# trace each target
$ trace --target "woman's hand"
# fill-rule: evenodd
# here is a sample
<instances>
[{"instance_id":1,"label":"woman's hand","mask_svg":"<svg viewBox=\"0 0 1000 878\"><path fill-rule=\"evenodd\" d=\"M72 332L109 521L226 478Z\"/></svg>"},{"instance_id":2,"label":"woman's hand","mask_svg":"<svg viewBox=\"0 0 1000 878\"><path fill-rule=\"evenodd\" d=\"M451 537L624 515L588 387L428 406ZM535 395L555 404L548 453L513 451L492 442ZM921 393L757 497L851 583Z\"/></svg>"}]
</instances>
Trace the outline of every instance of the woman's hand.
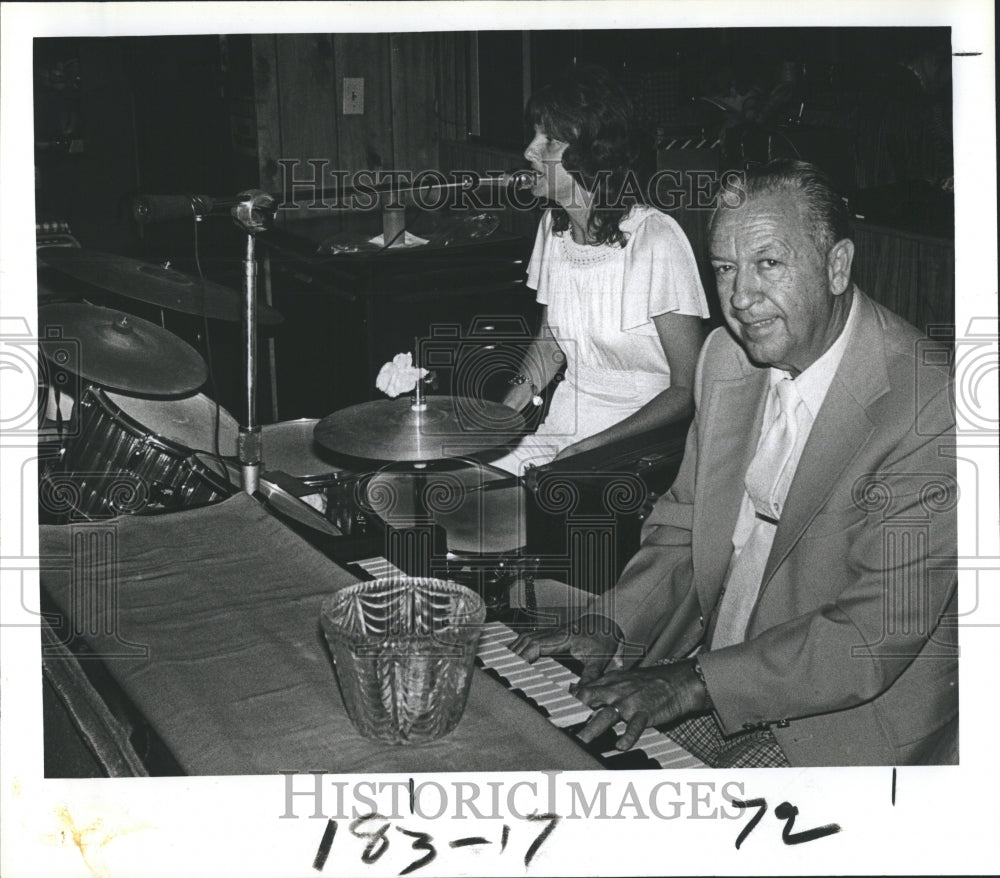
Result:
<instances>
[{"instance_id":1,"label":"woman's hand","mask_svg":"<svg viewBox=\"0 0 1000 878\"><path fill-rule=\"evenodd\" d=\"M553 461L557 461L581 453L592 450L599 447L604 443L598 440L596 442L593 437L589 437L565 447L554 456Z\"/></svg>"},{"instance_id":2,"label":"woman's hand","mask_svg":"<svg viewBox=\"0 0 1000 878\"><path fill-rule=\"evenodd\" d=\"M527 381L521 384L511 385L503 400L503 404L517 412L521 412L530 405L537 391L533 391L533 386Z\"/></svg>"},{"instance_id":3,"label":"woman's hand","mask_svg":"<svg viewBox=\"0 0 1000 878\"><path fill-rule=\"evenodd\" d=\"M547 308L543 305L540 325L537 334L524 354L517 375L510 379L509 386L502 403L518 412L523 411L536 400L551 381L565 361L565 357L547 322Z\"/></svg>"}]
</instances>

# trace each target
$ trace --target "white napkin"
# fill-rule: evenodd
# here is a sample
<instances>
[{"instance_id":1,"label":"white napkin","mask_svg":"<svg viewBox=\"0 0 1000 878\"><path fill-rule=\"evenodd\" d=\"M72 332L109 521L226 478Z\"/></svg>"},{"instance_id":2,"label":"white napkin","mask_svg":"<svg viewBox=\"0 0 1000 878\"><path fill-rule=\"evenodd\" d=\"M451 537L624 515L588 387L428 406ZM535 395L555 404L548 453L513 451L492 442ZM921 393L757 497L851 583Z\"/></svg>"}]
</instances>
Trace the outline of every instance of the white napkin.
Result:
<instances>
[{"instance_id":1,"label":"white napkin","mask_svg":"<svg viewBox=\"0 0 1000 878\"><path fill-rule=\"evenodd\" d=\"M403 236L390 245L390 249L401 247L415 247L427 244L428 240L412 234L408 231L404 231ZM380 247L384 246L384 235L380 234L372 239L368 242Z\"/></svg>"},{"instance_id":2,"label":"white napkin","mask_svg":"<svg viewBox=\"0 0 1000 878\"><path fill-rule=\"evenodd\" d=\"M426 368L412 366L412 352L396 354L393 360L383 365L376 379L376 388L392 398L414 390L417 381L429 374Z\"/></svg>"}]
</instances>

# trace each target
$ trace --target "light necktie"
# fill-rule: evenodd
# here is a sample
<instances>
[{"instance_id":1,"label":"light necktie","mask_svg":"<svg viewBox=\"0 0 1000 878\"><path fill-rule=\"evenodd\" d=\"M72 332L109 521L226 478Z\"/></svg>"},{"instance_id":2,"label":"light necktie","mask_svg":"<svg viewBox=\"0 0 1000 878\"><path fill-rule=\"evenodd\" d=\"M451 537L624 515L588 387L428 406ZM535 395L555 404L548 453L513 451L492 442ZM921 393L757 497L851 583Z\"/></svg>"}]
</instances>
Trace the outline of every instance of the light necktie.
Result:
<instances>
[{"instance_id":1,"label":"light necktie","mask_svg":"<svg viewBox=\"0 0 1000 878\"><path fill-rule=\"evenodd\" d=\"M758 448L745 476L745 486L750 499L758 513L776 521L780 519L782 506L794 473L790 464L798 433L797 410L801 398L793 381L785 377L775 385L778 404L778 413Z\"/></svg>"},{"instance_id":2,"label":"light necktie","mask_svg":"<svg viewBox=\"0 0 1000 878\"><path fill-rule=\"evenodd\" d=\"M742 642L745 638L746 627L756 600L780 515L794 472L792 460L798 434L797 409L802 400L792 380L785 378L775 385L778 412L760 443L745 476L746 491L757 513L757 518L749 536L741 551L731 564L710 648L716 649Z\"/></svg>"}]
</instances>

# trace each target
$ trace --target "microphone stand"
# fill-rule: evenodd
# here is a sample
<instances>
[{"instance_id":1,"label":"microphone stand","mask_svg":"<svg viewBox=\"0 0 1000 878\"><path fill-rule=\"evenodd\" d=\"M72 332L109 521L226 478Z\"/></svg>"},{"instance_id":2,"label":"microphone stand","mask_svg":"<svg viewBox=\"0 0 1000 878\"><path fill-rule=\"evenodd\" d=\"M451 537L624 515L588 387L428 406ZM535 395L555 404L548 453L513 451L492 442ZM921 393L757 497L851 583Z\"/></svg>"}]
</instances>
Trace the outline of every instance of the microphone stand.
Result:
<instances>
[{"instance_id":1,"label":"microphone stand","mask_svg":"<svg viewBox=\"0 0 1000 878\"><path fill-rule=\"evenodd\" d=\"M241 200L230 210L235 224L247 233L244 266L243 352L242 361L245 376L246 402L246 425L240 424L237 447L243 491L252 495L258 490L261 460L261 428L256 418L257 366L257 314L256 291L257 272L256 251L256 234L269 229L275 218L275 202L272 196L260 190L248 190L236 196Z\"/></svg>"}]
</instances>

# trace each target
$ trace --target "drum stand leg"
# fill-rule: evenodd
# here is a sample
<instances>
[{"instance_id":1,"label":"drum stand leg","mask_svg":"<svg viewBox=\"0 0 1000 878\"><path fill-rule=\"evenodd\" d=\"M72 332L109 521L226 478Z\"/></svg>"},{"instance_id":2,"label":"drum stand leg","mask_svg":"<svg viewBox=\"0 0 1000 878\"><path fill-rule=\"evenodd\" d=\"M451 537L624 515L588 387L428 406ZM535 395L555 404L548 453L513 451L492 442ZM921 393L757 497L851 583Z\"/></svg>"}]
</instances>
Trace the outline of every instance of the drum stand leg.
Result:
<instances>
[{"instance_id":1,"label":"drum stand leg","mask_svg":"<svg viewBox=\"0 0 1000 878\"><path fill-rule=\"evenodd\" d=\"M271 402L271 422L276 422L280 421L279 412L279 404L277 390L275 338L272 334L267 339L270 390ZM265 247L263 258L264 286L265 301L268 306L273 306L273 299L270 248Z\"/></svg>"},{"instance_id":2,"label":"drum stand leg","mask_svg":"<svg viewBox=\"0 0 1000 878\"><path fill-rule=\"evenodd\" d=\"M261 459L261 430L256 418L257 364L257 320L256 287L257 271L255 247L257 233L266 230L274 220L274 198L259 190L250 190L239 195L243 200L231 210L235 223L247 233L244 267L243 361L246 393L246 425L240 424L238 444L238 457L241 470L243 491L252 495L258 490Z\"/></svg>"}]
</instances>

